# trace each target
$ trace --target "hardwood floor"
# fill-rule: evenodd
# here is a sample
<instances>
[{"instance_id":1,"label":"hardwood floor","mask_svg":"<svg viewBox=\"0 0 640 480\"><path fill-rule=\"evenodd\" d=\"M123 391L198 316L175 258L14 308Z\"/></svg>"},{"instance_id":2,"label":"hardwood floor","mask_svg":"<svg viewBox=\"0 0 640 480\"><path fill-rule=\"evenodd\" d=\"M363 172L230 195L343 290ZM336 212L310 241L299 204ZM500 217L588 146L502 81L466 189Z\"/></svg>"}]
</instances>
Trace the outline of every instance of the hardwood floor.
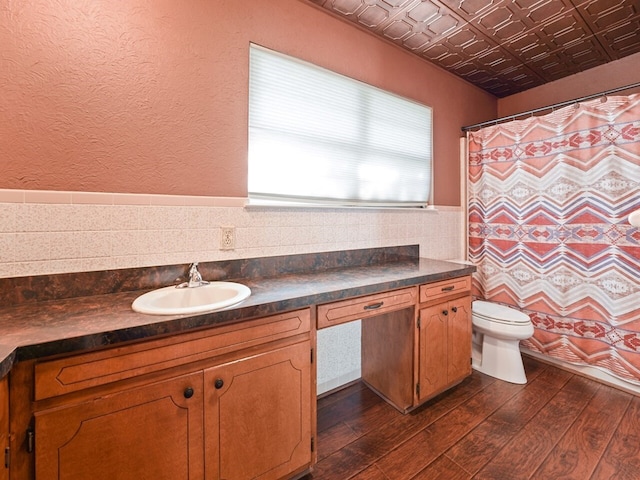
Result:
<instances>
[{"instance_id":1,"label":"hardwood floor","mask_svg":"<svg viewBox=\"0 0 640 480\"><path fill-rule=\"evenodd\" d=\"M524 356L528 382L525 386L510 384L476 372L461 384L407 415L400 414L361 383L346 388L318 400L318 463L304 480L368 480L495 479L506 480L529 479L597 479L640 480L640 398Z\"/></svg>"}]
</instances>

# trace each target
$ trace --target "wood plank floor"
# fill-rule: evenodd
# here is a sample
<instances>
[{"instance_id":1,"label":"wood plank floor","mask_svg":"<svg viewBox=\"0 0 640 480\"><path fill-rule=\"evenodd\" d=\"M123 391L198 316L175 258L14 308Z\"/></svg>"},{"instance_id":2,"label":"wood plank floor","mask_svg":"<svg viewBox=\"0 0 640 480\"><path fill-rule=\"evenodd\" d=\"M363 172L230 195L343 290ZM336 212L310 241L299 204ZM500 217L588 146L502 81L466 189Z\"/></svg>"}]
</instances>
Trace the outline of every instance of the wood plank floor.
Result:
<instances>
[{"instance_id":1,"label":"wood plank floor","mask_svg":"<svg viewBox=\"0 0 640 480\"><path fill-rule=\"evenodd\" d=\"M506 480L529 479L569 479L582 480L597 479L640 480L640 398L525 356L524 360L528 378L527 385L510 384L476 372L462 383L407 415L400 414L362 384L358 383L318 400L318 463L304 480L416 480L493 479Z\"/></svg>"}]
</instances>

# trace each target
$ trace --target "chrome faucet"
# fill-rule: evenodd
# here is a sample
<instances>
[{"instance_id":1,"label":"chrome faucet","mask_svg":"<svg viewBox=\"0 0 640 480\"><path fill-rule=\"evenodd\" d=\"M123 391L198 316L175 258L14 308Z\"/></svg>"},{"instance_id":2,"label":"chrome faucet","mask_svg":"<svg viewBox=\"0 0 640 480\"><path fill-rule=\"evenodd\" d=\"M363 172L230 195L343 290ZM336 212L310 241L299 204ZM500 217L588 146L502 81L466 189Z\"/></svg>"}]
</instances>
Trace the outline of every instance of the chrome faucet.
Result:
<instances>
[{"instance_id":1,"label":"chrome faucet","mask_svg":"<svg viewBox=\"0 0 640 480\"><path fill-rule=\"evenodd\" d=\"M176 286L176 288L194 288L202 286L209 284L209 282L202 279L202 277L198 269L198 263L194 261L191 265L189 269L189 278L187 282L184 282Z\"/></svg>"}]
</instances>

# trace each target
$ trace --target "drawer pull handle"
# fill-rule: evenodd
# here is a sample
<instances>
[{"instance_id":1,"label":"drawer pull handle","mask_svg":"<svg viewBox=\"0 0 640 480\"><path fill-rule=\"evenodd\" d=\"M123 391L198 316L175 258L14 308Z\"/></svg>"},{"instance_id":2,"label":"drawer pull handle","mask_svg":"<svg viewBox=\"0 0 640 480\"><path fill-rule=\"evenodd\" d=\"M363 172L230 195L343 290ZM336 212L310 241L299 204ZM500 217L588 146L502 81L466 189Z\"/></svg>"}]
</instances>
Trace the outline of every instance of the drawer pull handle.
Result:
<instances>
[{"instance_id":1,"label":"drawer pull handle","mask_svg":"<svg viewBox=\"0 0 640 480\"><path fill-rule=\"evenodd\" d=\"M216 389L219 389L223 387L224 386L224 382L223 380L218 378L218 379L215 380L214 385Z\"/></svg>"},{"instance_id":2,"label":"drawer pull handle","mask_svg":"<svg viewBox=\"0 0 640 480\"><path fill-rule=\"evenodd\" d=\"M443 287L442 287L441 291L450 291L454 290L455 286L453 285L449 285L451 286Z\"/></svg>"},{"instance_id":3,"label":"drawer pull handle","mask_svg":"<svg viewBox=\"0 0 640 480\"><path fill-rule=\"evenodd\" d=\"M374 310L379 308L383 306L384 302L381 301L379 302L364 306L364 310Z\"/></svg>"},{"instance_id":4,"label":"drawer pull handle","mask_svg":"<svg viewBox=\"0 0 640 480\"><path fill-rule=\"evenodd\" d=\"M444 316L447 316L448 314L448 310L443 310L443 312L442 312Z\"/></svg>"},{"instance_id":5,"label":"drawer pull handle","mask_svg":"<svg viewBox=\"0 0 640 480\"><path fill-rule=\"evenodd\" d=\"M183 393L184 397L184 398L188 399L191 398L194 394L194 390L192 387L186 387Z\"/></svg>"},{"instance_id":6,"label":"drawer pull handle","mask_svg":"<svg viewBox=\"0 0 640 480\"><path fill-rule=\"evenodd\" d=\"M450 309L455 313L456 313L458 309L457 310L457 306L456 308L455 306Z\"/></svg>"}]
</instances>

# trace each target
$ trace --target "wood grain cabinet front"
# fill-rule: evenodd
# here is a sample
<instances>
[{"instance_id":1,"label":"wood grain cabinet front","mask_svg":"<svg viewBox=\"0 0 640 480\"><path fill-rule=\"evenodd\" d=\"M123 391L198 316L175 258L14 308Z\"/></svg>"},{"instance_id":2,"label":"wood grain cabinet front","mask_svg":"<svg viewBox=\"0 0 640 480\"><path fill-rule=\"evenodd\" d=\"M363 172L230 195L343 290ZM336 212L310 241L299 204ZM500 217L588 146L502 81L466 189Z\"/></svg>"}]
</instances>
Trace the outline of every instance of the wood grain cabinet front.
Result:
<instances>
[{"instance_id":1,"label":"wood grain cabinet front","mask_svg":"<svg viewBox=\"0 0 640 480\"><path fill-rule=\"evenodd\" d=\"M342 301L335 302L328 304L319 305L317 311L317 323L318 329L324 328L356 320L369 318L406 308L414 308L417 296L417 291L416 286L402 289L389 291L382 293L364 296Z\"/></svg>"},{"instance_id":2,"label":"wood grain cabinet front","mask_svg":"<svg viewBox=\"0 0 640 480\"><path fill-rule=\"evenodd\" d=\"M362 317L361 334L361 356L362 380L390 404L406 414L434 396L455 385L471 374L471 276L465 276L382 293L318 306L318 329Z\"/></svg>"},{"instance_id":3,"label":"wood grain cabinet front","mask_svg":"<svg viewBox=\"0 0 640 480\"><path fill-rule=\"evenodd\" d=\"M462 277L426 284L420 286L419 299L420 303L426 303L445 298L449 298L453 296L468 295L471 289L471 276Z\"/></svg>"},{"instance_id":4,"label":"wood grain cabinet front","mask_svg":"<svg viewBox=\"0 0 640 480\"><path fill-rule=\"evenodd\" d=\"M428 399L460 382L471 373L471 299L470 294L462 297L420 309L419 314L419 382L416 391L419 404Z\"/></svg>"},{"instance_id":5,"label":"wood grain cabinet front","mask_svg":"<svg viewBox=\"0 0 640 480\"><path fill-rule=\"evenodd\" d=\"M182 479L235 480L254 479L273 480L287 478L308 468L311 462L312 430L310 393L311 389L310 341L305 341L258 354L165 381L139 387L72 405L36 412L35 417L36 439L36 480L82 479L103 480L169 480Z\"/></svg>"},{"instance_id":6,"label":"wood grain cabinet front","mask_svg":"<svg viewBox=\"0 0 640 480\"><path fill-rule=\"evenodd\" d=\"M204 474L203 439L203 376L200 372L156 383L68 406L36 412L35 417L36 440L35 466L36 480L81 479L103 480L176 479L202 479Z\"/></svg>"},{"instance_id":7,"label":"wood grain cabinet front","mask_svg":"<svg viewBox=\"0 0 640 480\"><path fill-rule=\"evenodd\" d=\"M310 466L312 451L312 426L310 397L311 377L310 342L306 341L235 362L214 367L205 371L206 470L213 474L207 478L226 480L273 479L288 478Z\"/></svg>"},{"instance_id":8,"label":"wood grain cabinet front","mask_svg":"<svg viewBox=\"0 0 640 480\"><path fill-rule=\"evenodd\" d=\"M234 324L188 333L184 333L156 340L145 341L130 345L38 362L35 366L35 400L41 400L128 380L205 360L223 356L300 334L304 334L310 331L310 309L303 309Z\"/></svg>"},{"instance_id":9,"label":"wood grain cabinet front","mask_svg":"<svg viewBox=\"0 0 640 480\"><path fill-rule=\"evenodd\" d=\"M13 423L27 435L19 440L18 469L12 480L116 480L239 480L243 479L282 480L304 473L312 464L313 411L310 309L304 309L227 326L73 356L28 363L17 369L21 378L12 395L31 407L18 415ZM36 402L25 402L31 396Z\"/></svg>"}]
</instances>

